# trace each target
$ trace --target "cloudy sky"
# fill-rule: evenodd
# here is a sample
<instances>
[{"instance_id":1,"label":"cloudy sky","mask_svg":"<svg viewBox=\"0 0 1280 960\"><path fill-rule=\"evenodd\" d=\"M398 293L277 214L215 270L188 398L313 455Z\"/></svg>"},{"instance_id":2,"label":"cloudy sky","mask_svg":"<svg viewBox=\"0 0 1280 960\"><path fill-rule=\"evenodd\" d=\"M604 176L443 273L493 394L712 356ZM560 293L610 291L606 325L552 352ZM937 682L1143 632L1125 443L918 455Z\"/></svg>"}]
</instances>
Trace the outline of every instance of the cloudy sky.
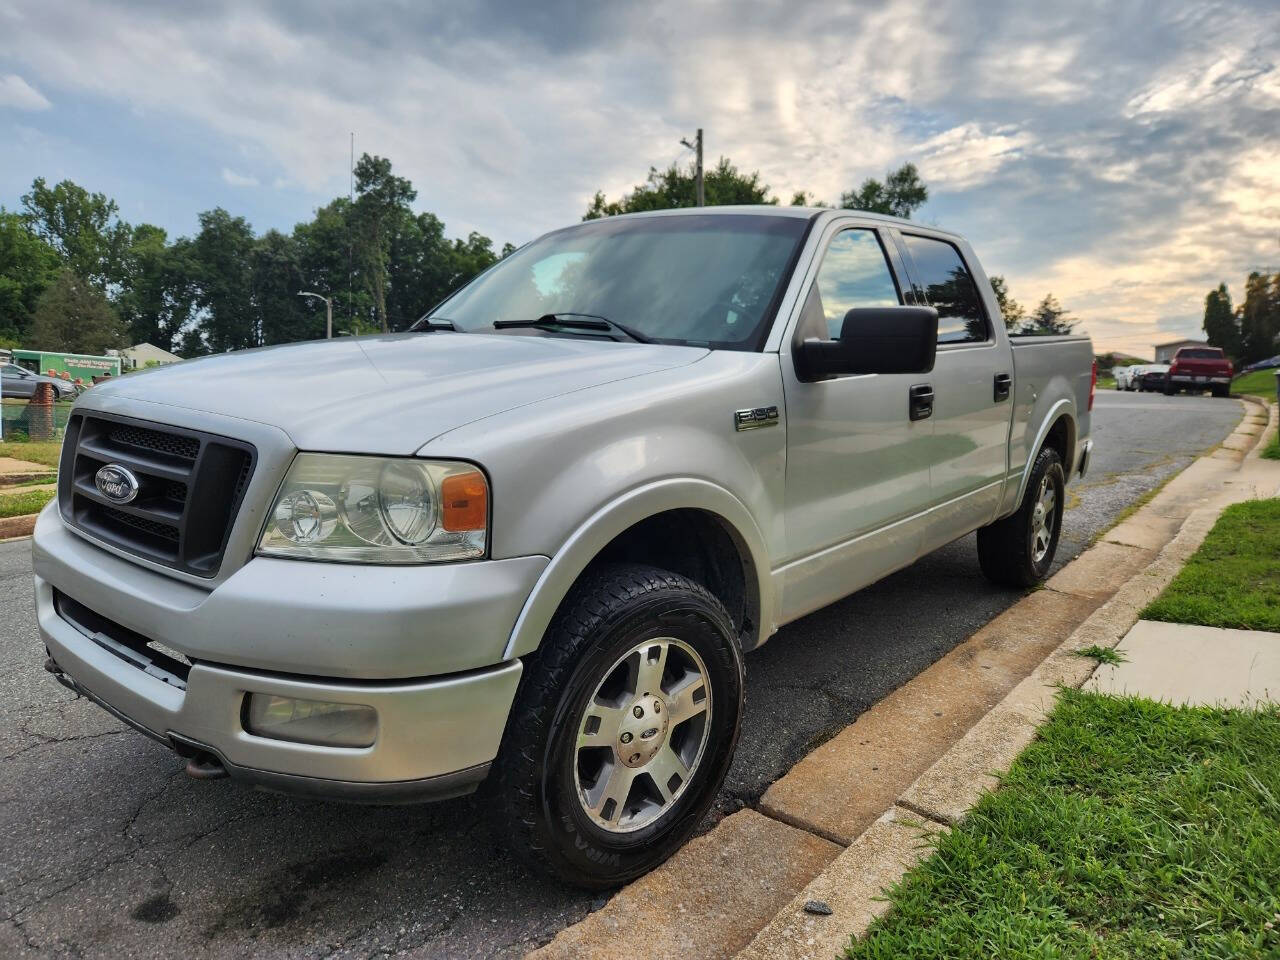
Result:
<instances>
[{"instance_id":1,"label":"cloudy sky","mask_svg":"<svg viewBox=\"0 0 1280 960\"><path fill-rule=\"evenodd\" d=\"M968 235L989 271L1006 275L1014 296L1029 306L1052 290L1105 348L1150 354L1150 344L1198 332L1205 289L1224 279L1238 298L1247 270L1280 267L1280 2L1017 3L988 0L858 2L531 2L407 0L383 4L138 0L0 0L0 205L15 209L33 177L68 178L117 198L125 220L157 222L175 235L194 232L197 212L218 205L248 217L257 229L289 228L346 187L350 132L359 151L386 155L419 188L418 207L441 215L452 235L475 229L515 244L578 218L597 188L613 197L682 154L678 140L704 126L709 161L722 154L763 177L784 200L800 188L834 201L844 189L910 159L918 164L933 196L916 217Z\"/></svg>"}]
</instances>

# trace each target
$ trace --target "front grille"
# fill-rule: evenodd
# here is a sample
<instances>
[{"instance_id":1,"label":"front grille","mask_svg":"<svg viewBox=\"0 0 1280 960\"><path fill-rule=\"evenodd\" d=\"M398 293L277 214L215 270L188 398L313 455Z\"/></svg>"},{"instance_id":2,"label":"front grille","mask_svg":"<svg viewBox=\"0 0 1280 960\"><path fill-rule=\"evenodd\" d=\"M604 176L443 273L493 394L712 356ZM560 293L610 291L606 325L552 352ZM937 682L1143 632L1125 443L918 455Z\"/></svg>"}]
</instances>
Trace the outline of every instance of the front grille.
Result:
<instances>
[{"instance_id":1,"label":"front grille","mask_svg":"<svg viewBox=\"0 0 1280 960\"><path fill-rule=\"evenodd\" d=\"M256 462L256 449L248 443L211 434L94 412L73 415L68 423L59 474L59 502L63 519L91 536L130 553L197 576L212 577L218 572L230 531ZM116 503L99 491L94 481L98 470L109 464L125 467L139 479L138 495L128 503Z\"/></svg>"}]
</instances>

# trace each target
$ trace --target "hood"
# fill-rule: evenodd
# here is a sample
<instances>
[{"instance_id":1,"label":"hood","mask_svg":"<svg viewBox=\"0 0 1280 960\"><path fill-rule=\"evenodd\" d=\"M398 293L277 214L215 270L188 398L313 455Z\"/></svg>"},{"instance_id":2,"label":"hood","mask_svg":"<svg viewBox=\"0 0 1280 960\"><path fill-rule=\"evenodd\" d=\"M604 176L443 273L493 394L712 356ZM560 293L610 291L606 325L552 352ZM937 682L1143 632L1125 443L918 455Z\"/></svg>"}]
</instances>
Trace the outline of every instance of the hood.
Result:
<instances>
[{"instance_id":1,"label":"hood","mask_svg":"<svg viewBox=\"0 0 1280 960\"><path fill-rule=\"evenodd\" d=\"M470 422L551 397L692 363L707 355L707 349L535 335L432 332L328 340L243 351L154 368L92 387L91 395L147 401L270 424L286 431L301 450L410 455L432 438Z\"/></svg>"}]
</instances>

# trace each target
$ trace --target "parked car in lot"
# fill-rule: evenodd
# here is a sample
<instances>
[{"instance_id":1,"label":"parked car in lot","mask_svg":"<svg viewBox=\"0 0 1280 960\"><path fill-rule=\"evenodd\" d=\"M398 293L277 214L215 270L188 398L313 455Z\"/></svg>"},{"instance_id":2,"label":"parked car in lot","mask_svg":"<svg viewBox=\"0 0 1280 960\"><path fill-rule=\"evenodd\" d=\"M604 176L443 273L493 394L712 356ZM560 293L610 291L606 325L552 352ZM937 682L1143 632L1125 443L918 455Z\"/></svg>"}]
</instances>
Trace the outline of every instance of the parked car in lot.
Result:
<instances>
[{"instance_id":1,"label":"parked car in lot","mask_svg":"<svg viewBox=\"0 0 1280 960\"><path fill-rule=\"evenodd\" d=\"M1136 379L1138 392L1159 392L1163 391L1169 365L1163 364L1152 364L1143 366L1139 369Z\"/></svg>"},{"instance_id":2,"label":"parked car in lot","mask_svg":"<svg viewBox=\"0 0 1280 960\"><path fill-rule=\"evenodd\" d=\"M1231 380L1234 374L1233 366L1222 349L1214 347L1183 347L1176 353L1165 378L1164 391L1167 396L1182 391L1201 392L1208 388L1216 398L1229 396Z\"/></svg>"},{"instance_id":3,"label":"parked car in lot","mask_svg":"<svg viewBox=\"0 0 1280 960\"><path fill-rule=\"evenodd\" d=\"M1138 378L1142 365L1128 365L1130 366L1120 368L1116 378L1117 389L1121 389L1127 391L1133 391L1137 389Z\"/></svg>"},{"instance_id":4,"label":"parked car in lot","mask_svg":"<svg viewBox=\"0 0 1280 960\"><path fill-rule=\"evenodd\" d=\"M4 398L30 399L34 396L37 386L42 383L52 384L55 392L55 400L73 397L78 393L74 384L57 378L33 373L14 363L5 363L0 368L0 391Z\"/></svg>"},{"instance_id":5,"label":"parked car in lot","mask_svg":"<svg viewBox=\"0 0 1280 960\"><path fill-rule=\"evenodd\" d=\"M102 384L79 399L68 424L56 502L41 514L33 540L36 606L49 669L64 683L189 759L188 771L308 796L397 803L467 793L488 777L498 822L514 850L569 881L594 888L621 884L663 861L696 829L723 781L737 741L744 696L744 657L783 626L977 529L978 564L993 583L1025 588L1045 579L1058 545L1068 480L1087 471L1096 370L1088 337L1008 338L990 284L968 243L952 232L851 211L730 206L606 218L550 233L510 255L438 306L409 333L327 341L215 356Z\"/></svg>"}]
</instances>

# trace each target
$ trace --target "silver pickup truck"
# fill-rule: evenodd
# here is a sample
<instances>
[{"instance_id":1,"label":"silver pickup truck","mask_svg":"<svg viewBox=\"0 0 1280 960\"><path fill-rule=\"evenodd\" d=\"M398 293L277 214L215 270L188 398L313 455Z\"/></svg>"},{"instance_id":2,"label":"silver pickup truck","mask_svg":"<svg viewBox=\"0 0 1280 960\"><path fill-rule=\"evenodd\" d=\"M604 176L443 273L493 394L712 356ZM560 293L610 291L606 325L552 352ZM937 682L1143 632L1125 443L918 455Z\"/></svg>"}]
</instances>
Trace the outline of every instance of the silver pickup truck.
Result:
<instances>
[{"instance_id":1,"label":"silver pickup truck","mask_svg":"<svg viewBox=\"0 0 1280 960\"><path fill-rule=\"evenodd\" d=\"M469 793L482 783L513 849L576 884L607 888L654 867L686 840L714 799L735 750L744 702L744 655L789 623L975 530L980 567L994 583L1029 588L1047 575L1059 537L1067 479L1088 469L1095 369L1089 340L1071 336L1010 343L988 280L966 241L936 228L849 211L752 207L669 211L588 222L551 233L516 251L450 297L405 334L321 341L218 356L128 376L92 389L75 403L64 440L57 501L41 514L34 535L35 598L48 669L64 684L188 759L188 773L300 794L362 802L403 802Z\"/></svg>"}]
</instances>

